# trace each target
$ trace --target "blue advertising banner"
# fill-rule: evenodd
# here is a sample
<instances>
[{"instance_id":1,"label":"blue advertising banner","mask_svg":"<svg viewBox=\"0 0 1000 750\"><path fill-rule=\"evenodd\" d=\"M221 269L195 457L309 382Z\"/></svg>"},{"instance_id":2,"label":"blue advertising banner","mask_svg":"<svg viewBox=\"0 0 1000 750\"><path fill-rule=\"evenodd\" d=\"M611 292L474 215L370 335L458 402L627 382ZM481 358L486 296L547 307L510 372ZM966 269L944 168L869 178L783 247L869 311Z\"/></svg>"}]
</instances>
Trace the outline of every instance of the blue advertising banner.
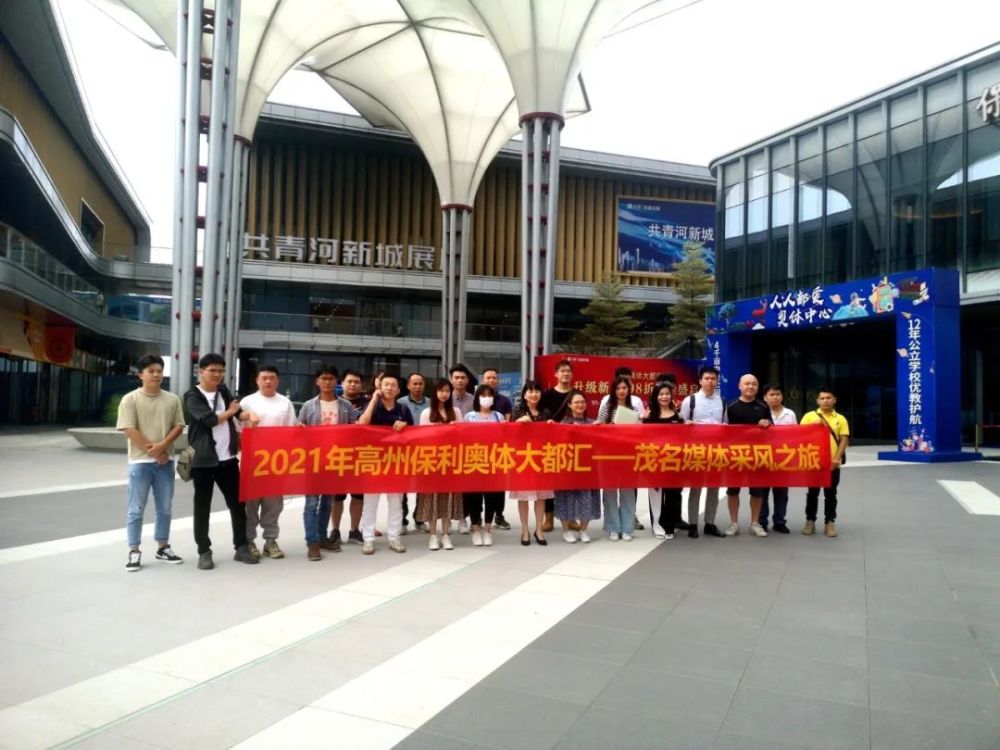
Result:
<instances>
[{"instance_id":1,"label":"blue advertising banner","mask_svg":"<svg viewBox=\"0 0 1000 750\"><path fill-rule=\"evenodd\" d=\"M715 272L715 207L713 203L690 202L644 197L618 197L617 210L617 269L620 273L639 274L662 274L672 272L676 263L683 261L685 244L692 243L700 244L711 274Z\"/></svg>"},{"instance_id":2,"label":"blue advertising banner","mask_svg":"<svg viewBox=\"0 0 1000 750\"><path fill-rule=\"evenodd\" d=\"M737 398L736 385L741 374L749 371L751 334L758 331L785 331L822 326L852 324L889 316L896 320L896 347L893 353L897 370L898 448L879 457L918 461L962 460L975 454L961 453L959 388L960 384L959 313L959 278L955 270L923 269L832 285L786 291L758 298L722 303L709 308L707 319L708 362L721 370L722 391L725 398Z\"/></svg>"}]
</instances>

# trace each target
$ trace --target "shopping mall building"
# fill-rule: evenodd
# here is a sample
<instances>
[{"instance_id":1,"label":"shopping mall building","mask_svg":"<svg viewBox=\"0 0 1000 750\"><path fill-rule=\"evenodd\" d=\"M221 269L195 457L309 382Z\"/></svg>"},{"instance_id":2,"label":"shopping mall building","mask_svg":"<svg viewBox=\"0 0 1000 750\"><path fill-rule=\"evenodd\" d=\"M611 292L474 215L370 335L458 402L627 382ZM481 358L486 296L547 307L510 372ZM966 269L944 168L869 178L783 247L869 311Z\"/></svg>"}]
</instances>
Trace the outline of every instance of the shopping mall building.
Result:
<instances>
[{"instance_id":1,"label":"shopping mall building","mask_svg":"<svg viewBox=\"0 0 1000 750\"><path fill-rule=\"evenodd\" d=\"M718 158L710 166L717 181L717 304L709 321L709 336L750 330L738 358L766 380L783 382L790 405L800 411L813 405L816 388L825 383L837 392L839 409L851 417L854 437L887 440L906 430L907 449L921 444L930 379L949 377L948 391L957 391L954 413L937 415L943 419L961 419L963 439L971 441L975 426L1000 424L1000 395L991 385L1000 369L1000 43L885 89ZM940 358L912 343L916 324L911 312L902 312L905 330L887 314L914 302L925 310L937 301L947 306L954 291L954 327L949 320L937 331L953 330L961 338L952 358L939 340ZM986 438L996 442L1000 434L987 428ZM842 324L823 324L826 314Z\"/></svg>"},{"instance_id":2,"label":"shopping mall building","mask_svg":"<svg viewBox=\"0 0 1000 750\"><path fill-rule=\"evenodd\" d=\"M0 424L91 420L99 416L110 395L134 384L125 374L138 357L151 351L169 354L171 266L150 263L149 221L91 122L49 3L0 4ZM308 397L320 362L369 373L386 368L435 374L441 371L441 209L432 174L415 143L401 133L373 127L361 117L267 104L257 126L250 154L239 345L242 388L262 360L279 365L283 388L297 401ZM616 213L623 196L705 204L709 214L716 186L707 168L563 148L562 155L555 289L554 341L558 347L583 325L578 311L593 296L595 283L613 274L625 284L625 298L644 303L642 332L661 334L669 305L676 299L671 279L660 273L619 273ZM475 200L470 248L465 358L471 368L520 369L520 147L512 144L502 150L486 173Z\"/></svg>"}]
</instances>

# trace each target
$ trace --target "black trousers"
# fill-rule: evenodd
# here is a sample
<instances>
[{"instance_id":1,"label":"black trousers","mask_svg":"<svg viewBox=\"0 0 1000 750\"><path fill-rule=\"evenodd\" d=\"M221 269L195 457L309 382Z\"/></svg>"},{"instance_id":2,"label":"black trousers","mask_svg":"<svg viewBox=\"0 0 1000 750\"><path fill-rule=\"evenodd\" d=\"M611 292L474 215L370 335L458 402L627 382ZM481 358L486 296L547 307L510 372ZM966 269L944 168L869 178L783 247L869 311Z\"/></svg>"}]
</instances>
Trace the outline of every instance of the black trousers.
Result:
<instances>
[{"instance_id":1,"label":"black trousers","mask_svg":"<svg viewBox=\"0 0 1000 750\"><path fill-rule=\"evenodd\" d=\"M245 506L239 501L239 461L235 457L214 467L202 468L192 468L191 473L194 486L194 507L193 514L194 536L199 554L211 551L212 542L209 537L209 518L213 493L213 486L217 486L222 493L230 513L234 548L247 545L247 530Z\"/></svg>"},{"instance_id":2,"label":"black trousers","mask_svg":"<svg viewBox=\"0 0 1000 750\"><path fill-rule=\"evenodd\" d=\"M823 489L824 499L824 514L826 522L835 522L837 515L837 489L840 478L840 468L831 470L831 486ZM807 489L806 504L806 519L812 521L817 520L819 494L821 487L811 487Z\"/></svg>"},{"instance_id":3,"label":"black trousers","mask_svg":"<svg viewBox=\"0 0 1000 750\"><path fill-rule=\"evenodd\" d=\"M672 534L681 518L682 490L679 488L661 488L661 498L658 522L665 532Z\"/></svg>"},{"instance_id":4,"label":"black trousers","mask_svg":"<svg viewBox=\"0 0 1000 750\"><path fill-rule=\"evenodd\" d=\"M503 492L475 492L471 493L463 493L464 514L469 517L473 526L483 525L484 519L486 524L492 524L496 515L501 513L505 499Z\"/></svg>"}]
</instances>

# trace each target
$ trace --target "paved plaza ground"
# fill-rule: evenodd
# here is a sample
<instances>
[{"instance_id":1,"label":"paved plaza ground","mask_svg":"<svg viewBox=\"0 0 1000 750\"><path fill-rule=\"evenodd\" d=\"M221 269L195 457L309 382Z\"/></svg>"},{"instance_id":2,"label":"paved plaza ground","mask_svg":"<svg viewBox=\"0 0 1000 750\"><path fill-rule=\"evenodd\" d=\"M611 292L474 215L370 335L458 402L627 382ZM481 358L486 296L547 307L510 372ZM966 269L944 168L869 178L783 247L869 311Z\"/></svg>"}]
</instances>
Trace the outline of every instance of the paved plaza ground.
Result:
<instances>
[{"instance_id":1,"label":"paved plaza ground","mask_svg":"<svg viewBox=\"0 0 1000 750\"><path fill-rule=\"evenodd\" d=\"M655 541L647 532L631 543L564 544L554 533L548 547L520 547L518 529L496 532L493 548L471 548L470 537L455 535L457 550L428 552L426 534L409 534L406 555L391 554L381 539L375 556L363 558L356 544L315 564L305 559L300 498L287 499L280 539L288 557L249 567L230 560L227 517L220 497L212 507L217 569L198 571L191 529L191 486L177 481L173 542L185 565L156 563L148 525L144 535L144 568L134 575L124 573L125 457L81 450L60 430L0 433L0 664L0 747L149 748L504 748L866 748L998 750L1000 740L1000 515L988 515L993 497L1000 494L1000 462L922 466L877 463L872 449L853 448L841 482L840 538L802 537L804 490L792 490L789 535L755 539L745 529L737 538Z\"/></svg>"}]
</instances>

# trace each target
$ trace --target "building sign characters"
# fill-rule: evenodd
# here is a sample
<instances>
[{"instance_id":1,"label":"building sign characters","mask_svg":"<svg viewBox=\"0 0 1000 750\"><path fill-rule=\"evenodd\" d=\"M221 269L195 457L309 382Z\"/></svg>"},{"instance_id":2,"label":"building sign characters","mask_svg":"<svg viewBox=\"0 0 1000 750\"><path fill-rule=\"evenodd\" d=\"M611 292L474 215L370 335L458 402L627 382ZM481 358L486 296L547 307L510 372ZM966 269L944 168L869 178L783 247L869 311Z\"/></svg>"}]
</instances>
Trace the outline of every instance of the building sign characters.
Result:
<instances>
[{"instance_id":1,"label":"building sign characters","mask_svg":"<svg viewBox=\"0 0 1000 750\"><path fill-rule=\"evenodd\" d=\"M984 123L991 123L1000 121L1000 83L996 83L984 89L975 109L980 112L982 119Z\"/></svg>"},{"instance_id":2,"label":"building sign characters","mask_svg":"<svg viewBox=\"0 0 1000 750\"><path fill-rule=\"evenodd\" d=\"M273 249L270 245L271 236L245 233L243 245L243 258L250 260L270 260L287 262L367 268L368 267L429 272L435 272L437 264L436 248L431 246L373 243L365 241L344 240L314 237L308 238L285 235L275 235Z\"/></svg>"}]
</instances>

